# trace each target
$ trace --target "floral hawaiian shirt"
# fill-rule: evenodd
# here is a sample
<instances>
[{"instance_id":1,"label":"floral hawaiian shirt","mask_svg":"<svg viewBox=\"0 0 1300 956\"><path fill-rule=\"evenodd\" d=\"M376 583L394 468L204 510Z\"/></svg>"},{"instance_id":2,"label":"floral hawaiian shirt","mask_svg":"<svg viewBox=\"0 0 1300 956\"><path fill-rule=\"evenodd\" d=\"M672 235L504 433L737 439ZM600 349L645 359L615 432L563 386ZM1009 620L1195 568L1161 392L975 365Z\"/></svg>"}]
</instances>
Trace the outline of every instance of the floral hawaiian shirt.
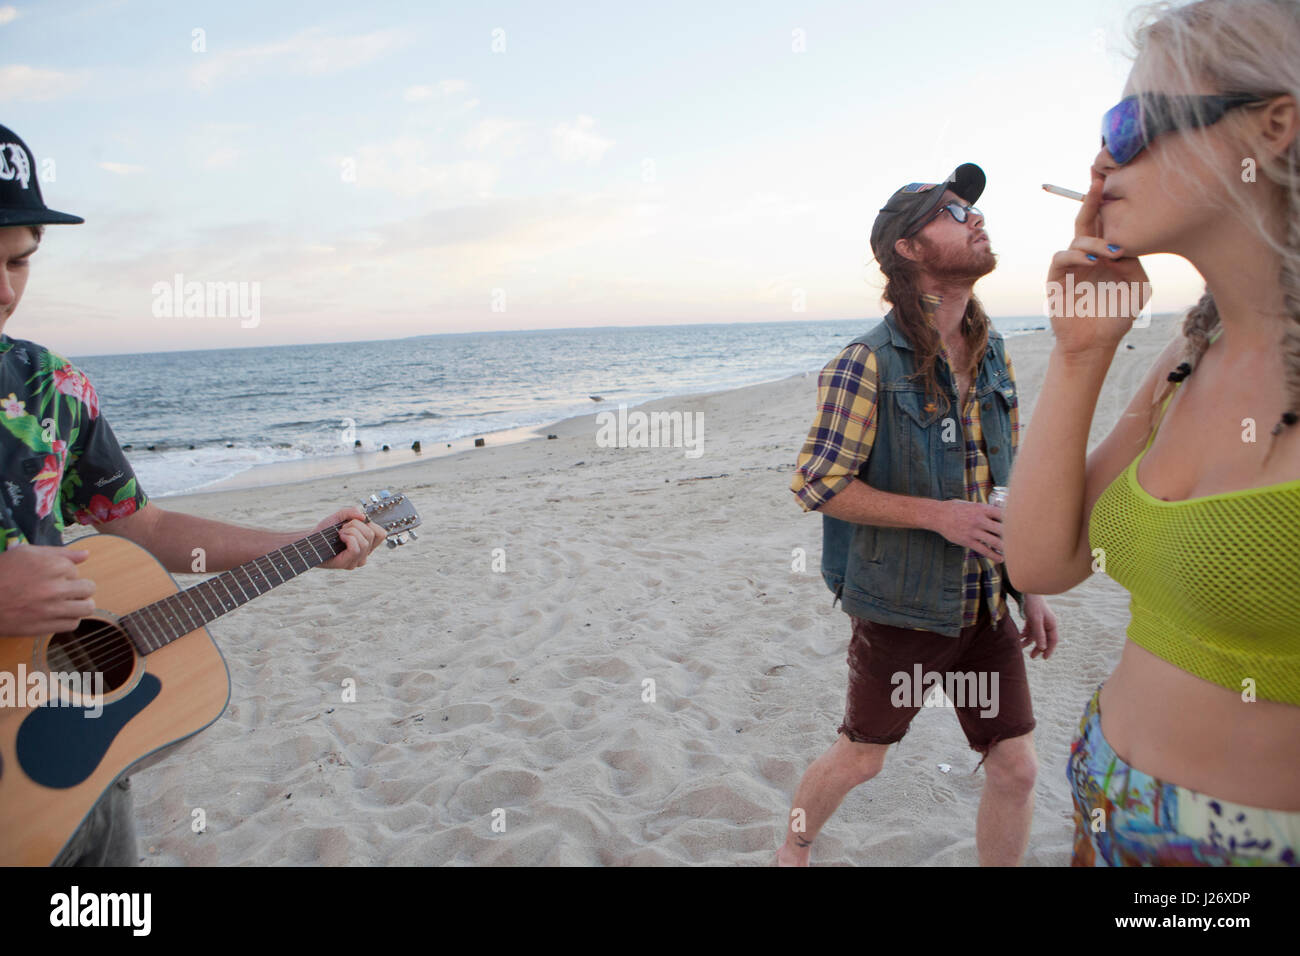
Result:
<instances>
[{"instance_id":1,"label":"floral hawaiian shirt","mask_svg":"<svg viewBox=\"0 0 1300 956\"><path fill-rule=\"evenodd\" d=\"M100 414L97 392L84 374L61 357L36 344L0 335L0 551L24 543L60 546L67 516L82 524L100 523L132 514L148 502L107 420Z\"/></svg>"}]
</instances>

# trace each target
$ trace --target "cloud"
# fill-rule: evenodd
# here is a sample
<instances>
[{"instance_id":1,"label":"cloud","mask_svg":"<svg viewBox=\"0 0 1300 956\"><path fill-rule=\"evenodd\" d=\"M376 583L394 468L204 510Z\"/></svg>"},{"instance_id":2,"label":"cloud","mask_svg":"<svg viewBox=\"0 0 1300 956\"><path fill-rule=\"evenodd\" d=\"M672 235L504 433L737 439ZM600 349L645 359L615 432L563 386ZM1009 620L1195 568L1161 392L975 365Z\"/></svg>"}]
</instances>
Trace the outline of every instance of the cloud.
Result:
<instances>
[{"instance_id":1,"label":"cloud","mask_svg":"<svg viewBox=\"0 0 1300 956\"><path fill-rule=\"evenodd\" d=\"M243 151L234 147L221 147L208 153L202 163L204 168L209 169L229 168L235 166L237 162L243 155Z\"/></svg>"},{"instance_id":2,"label":"cloud","mask_svg":"<svg viewBox=\"0 0 1300 956\"><path fill-rule=\"evenodd\" d=\"M19 15L19 11L11 5L0 7L0 26L6 25L16 19Z\"/></svg>"},{"instance_id":3,"label":"cloud","mask_svg":"<svg viewBox=\"0 0 1300 956\"><path fill-rule=\"evenodd\" d=\"M235 167L248 153L240 146L254 140L255 127L247 123L217 122L204 122L195 127L187 138L187 148L190 162L206 169L218 169Z\"/></svg>"},{"instance_id":4,"label":"cloud","mask_svg":"<svg viewBox=\"0 0 1300 956\"><path fill-rule=\"evenodd\" d=\"M468 90L469 85L466 81L458 79L441 80L437 85L418 85L409 87L404 93L404 99L408 102L416 102L437 97L445 97Z\"/></svg>"},{"instance_id":5,"label":"cloud","mask_svg":"<svg viewBox=\"0 0 1300 956\"><path fill-rule=\"evenodd\" d=\"M88 78L87 71L69 72L37 68L23 65L0 66L0 101L10 102L51 100L67 94L85 85Z\"/></svg>"},{"instance_id":6,"label":"cloud","mask_svg":"<svg viewBox=\"0 0 1300 956\"><path fill-rule=\"evenodd\" d=\"M574 123L561 122L551 132L552 148L556 155L565 162L584 162L590 165L598 163L608 149L613 145L613 141L605 139L594 132L595 121L591 116L580 115Z\"/></svg>"},{"instance_id":7,"label":"cloud","mask_svg":"<svg viewBox=\"0 0 1300 956\"><path fill-rule=\"evenodd\" d=\"M134 213L77 209L105 232L93 240L98 254L86 257L59 287L60 309L40 309L70 324L35 325L29 312L23 327L59 342L77 342L75 354L125 350L131 335L149 334L156 349L253 344L237 323L147 326L152 285L182 273L187 280L260 282L263 318L258 344L359 338L357 315L365 315L366 336L404 335L485 327L534 327L653 320L733 319L739 314L789 318L791 286L805 287L818 309L844 310L832 296L802 264L790 265L788 248L727 251L729 259L713 262L719 245L711 234L666 250L661 240L635 232L640 188L617 191L458 200L396 220L380 220L333 229L278 219L253 219L205 227L179 222L172 212ZM687 202L671 223L674 233L689 238L696 204ZM511 312L505 316L491 312L495 289L508 291ZM404 146L387 156L406 155L418 166L423 157ZM855 276L844 281L848 296L861 296Z\"/></svg>"},{"instance_id":8,"label":"cloud","mask_svg":"<svg viewBox=\"0 0 1300 956\"><path fill-rule=\"evenodd\" d=\"M477 152L481 152L499 143L497 151L499 155L509 155L521 144L527 124L523 122L497 118L485 118L477 123L462 139L462 144L466 149Z\"/></svg>"},{"instance_id":9,"label":"cloud","mask_svg":"<svg viewBox=\"0 0 1300 956\"><path fill-rule=\"evenodd\" d=\"M358 187L383 189L399 196L461 201L488 195L497 180L498 172L494 165L478 161L437 162L431 154L430 143L413 136L403 136L388 142L363 146L357 152L355 158L355 182Z\"/></svg>"},{"instance_id":10,"label":"cloud","mask_svg":"<svg viewBox=\"0 0 1300 956\"><path fill-rule=\"evenodd\" d=\"M508 260L534 260L574 246L604 243L612 237L625 235L631 206L625 198L614 196L592 194L515 198L494 198L436 210L416 217L375 227L372 231L381 240L376 255L390 255L396 250L447 250L455 248L468 255Z\"/></svg>"},{"instance_id":11,"label":"cloud","mask_svg":"<svg viewBox=\"0 0 1300 956\"><path fill-rule=\"evenodd\" d=\"M99 162L99 167L105 170L118 175L128 175L137 174L145 171L146 167L138 165L110 162Z\"/></svg>"},{"instance_id":12,"label":"cloud","mask_svg":"<svg viewBox=\"0 0 1300 956\"><path fill-rule=\"evenodd\" d=\"M787 226L799 221L809 222L823 205L806 197L796 197L769 191L753 193L743 199L739 196L719 196L712 202L702 202L697 206L696 229L707 229L743 228L746 223L765 222ZM823 210L826 215L834 215L833 210Z\"/></svg>"},{"instance_id":13,"label":"cloud","mask_svg":"<svg viewBox=\"0 0 1300 956\"><path fill-rule=\"evenodd\" d=\"M366 64L409 42L409 36L398 30L383 30L357 36L346 35L334 36L324 34L319 28L311 28L279 42L229 51L216 50L194 55L200 60L190 71L191 82L199 89L208 89L218 81L248 77L272 69L299 75L318 76L345 71Z\"/></svg>"}]
</instances>

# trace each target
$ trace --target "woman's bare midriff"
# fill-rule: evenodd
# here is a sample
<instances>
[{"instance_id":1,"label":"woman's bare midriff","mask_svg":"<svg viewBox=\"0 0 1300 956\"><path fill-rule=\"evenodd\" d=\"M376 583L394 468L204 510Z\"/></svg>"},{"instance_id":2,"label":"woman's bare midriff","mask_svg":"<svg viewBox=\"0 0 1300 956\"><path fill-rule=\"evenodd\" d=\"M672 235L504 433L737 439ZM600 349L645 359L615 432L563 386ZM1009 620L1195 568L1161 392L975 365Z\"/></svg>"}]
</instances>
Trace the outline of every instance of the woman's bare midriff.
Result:
<instances>
[{"instance_id":1,"label":"woman's bare midriff","mask_svg":"<svg viewBox=\"0 0 1300 956\"><path fill-rule=\"evenodd\" d=\"M1300 707L1272 701L1243 702L1241 693L1198 678L1127 640L1119 664L1102 689L1100 700L1102 731L1114 751L1131 766L1161 780L1228 801L1275 810L1300 811Z\"/></svg>"}]
</instances>

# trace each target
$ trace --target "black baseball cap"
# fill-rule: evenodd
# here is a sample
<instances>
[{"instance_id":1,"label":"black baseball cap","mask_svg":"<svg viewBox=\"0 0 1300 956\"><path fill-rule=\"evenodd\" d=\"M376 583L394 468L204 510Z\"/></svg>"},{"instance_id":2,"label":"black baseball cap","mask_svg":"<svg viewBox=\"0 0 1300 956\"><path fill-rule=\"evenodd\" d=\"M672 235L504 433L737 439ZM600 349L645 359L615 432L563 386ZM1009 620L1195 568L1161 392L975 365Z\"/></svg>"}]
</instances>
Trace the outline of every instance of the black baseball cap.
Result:
<instances>
[{"instance_id":1,"label":"black baseball cap","mask_svg":"<svg viewBox=\"0 0 1300 956\"><path fill-rule=\"evenodd\" d=\"M986 186L986 175L980 167L972 163L959 165L942 183L910 183L897 190L880 210L872 228L870 242L873 254L878 260L882 249L892 247L897 240L908 235L912 229L925 222L932 212L940 206L945 192L949 189L969 204L975 204Z\"/></svg>"},{"instance_id":2,"label":"black baseball cap","mask_svg":"<svg viewBox=\"0 0 1300 956\"><path fill-rule=\"evenodd\" d=\"M25 143L10 128L0 125L0 227L48 224L84 224L83 218L53 210L45 206L39 186L34 158Z\"/></svg>"}]
</instances>

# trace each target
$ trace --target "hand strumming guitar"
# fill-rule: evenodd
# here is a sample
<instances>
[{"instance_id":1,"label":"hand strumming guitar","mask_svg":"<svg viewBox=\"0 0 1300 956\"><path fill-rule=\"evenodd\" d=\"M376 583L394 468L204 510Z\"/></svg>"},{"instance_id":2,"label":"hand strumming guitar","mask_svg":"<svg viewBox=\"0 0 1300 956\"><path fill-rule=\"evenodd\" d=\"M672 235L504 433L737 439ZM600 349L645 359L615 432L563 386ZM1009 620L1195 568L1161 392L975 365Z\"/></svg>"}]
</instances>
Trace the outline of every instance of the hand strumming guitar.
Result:
<instances>
[{"instance_id":1,"label":"hand strumming guitar","mask_svg":"<svg viewBox=\"0 0 1300 956\"><path fill-rule=\"evenodd\" d=\"M23 544L0 553L0 636L28 636L72 630L80 619L93 611L95 604L91 597L95 590L94 582L77 577L77 565L87 558L88 552L65 547Z\"/></svg>"}]
</instances>

